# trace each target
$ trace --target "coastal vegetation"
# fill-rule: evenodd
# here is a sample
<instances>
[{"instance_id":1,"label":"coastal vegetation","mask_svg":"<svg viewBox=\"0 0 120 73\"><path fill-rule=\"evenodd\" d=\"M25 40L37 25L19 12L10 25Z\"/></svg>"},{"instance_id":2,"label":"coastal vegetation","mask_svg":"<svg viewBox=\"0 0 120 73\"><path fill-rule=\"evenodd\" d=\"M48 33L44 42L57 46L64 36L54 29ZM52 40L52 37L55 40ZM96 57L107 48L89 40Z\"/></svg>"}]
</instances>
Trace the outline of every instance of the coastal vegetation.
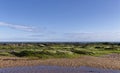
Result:
<instances>
[{"instance_id":1,"label":"coastal vegetation","mask_svg":"<svg viewBox=\"0 0 120 73\"><path fill-rule=\"evenodd\" d=\"M51 42L47 43L47 42L45 43L1 43L0 46L0 56L9 56L24 57L34 58L34 57L42 59L51 58L74 58L79 57L83 55L90 56L99 56L115 53L120 53L120 44L118 43L106 43L108 42L100 43L49 43Z\"/></svg>"}]
</instances>

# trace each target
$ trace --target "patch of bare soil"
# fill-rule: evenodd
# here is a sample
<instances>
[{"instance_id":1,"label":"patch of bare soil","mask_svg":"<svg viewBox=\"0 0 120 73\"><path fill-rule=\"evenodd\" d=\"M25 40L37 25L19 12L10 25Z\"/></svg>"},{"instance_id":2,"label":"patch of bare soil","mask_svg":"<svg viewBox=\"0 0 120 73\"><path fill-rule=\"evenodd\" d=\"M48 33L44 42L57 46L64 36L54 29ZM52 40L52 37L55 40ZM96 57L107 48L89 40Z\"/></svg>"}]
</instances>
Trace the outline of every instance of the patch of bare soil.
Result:
<instances>
[{"instance_id":1,"label":"patch of bare soil","mask_svg":"<svg viewBox=\"0 0 120 73\"><path fill-rule=\"evenodd\" d=\"M111 54L102 56L103 58L107 58L116 60L120 61L120 54L113 53L115 54Z\"/></svg>"}]
</instances>

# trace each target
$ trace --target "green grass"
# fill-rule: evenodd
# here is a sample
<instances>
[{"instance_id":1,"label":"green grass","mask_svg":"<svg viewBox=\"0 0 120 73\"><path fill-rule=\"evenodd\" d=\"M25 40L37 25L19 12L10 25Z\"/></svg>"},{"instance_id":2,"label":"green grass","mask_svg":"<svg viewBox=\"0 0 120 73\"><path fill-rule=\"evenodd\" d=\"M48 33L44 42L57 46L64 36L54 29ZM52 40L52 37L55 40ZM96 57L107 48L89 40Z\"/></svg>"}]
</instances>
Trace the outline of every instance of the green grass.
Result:
<instances>
[{"instance_id":1,"label":"green grass","mask_svg":"<svg viewBox=\"0 0 120 73\"><path fill-rule=\"evenodd\" d=\"M11 56L11 54L7 52L2 52L1 51L0 56Z\"/></svg>"},{"instance_id":2,"label":"green grass","mask_svg":"<svg viewBox=\"0 0 120 73\"><path fill-rule=\"evenodd\" d=\"M56 50L57 51L53 50L47 50L37 51L23 50L24 51L17 52L13 52L10 54L20 57L32 57L45 58L70 58L75 57L75 53L74 53L70 51Z\"/></svg>"},{"instance_id":3,"label":"green grass","mask_svg":"<svg viewBox=\"0 0 120 73\"><path fill-rule=\"evenodd\" d=\"M78 57L82 55L95 56L100 56L113 53L120 53L120 46L119 44L103 43L96 43L82 44L78 44L72 43L74 44L68 43L70 44L62 43L46 43L42 44L36 43L32 44L34 43L30 43L28 44L5 44L7 45L3 44L0 44L0 56L10 56L25 57L31 57L46 58L69 58Z\"/></svg>"}]
</instances>

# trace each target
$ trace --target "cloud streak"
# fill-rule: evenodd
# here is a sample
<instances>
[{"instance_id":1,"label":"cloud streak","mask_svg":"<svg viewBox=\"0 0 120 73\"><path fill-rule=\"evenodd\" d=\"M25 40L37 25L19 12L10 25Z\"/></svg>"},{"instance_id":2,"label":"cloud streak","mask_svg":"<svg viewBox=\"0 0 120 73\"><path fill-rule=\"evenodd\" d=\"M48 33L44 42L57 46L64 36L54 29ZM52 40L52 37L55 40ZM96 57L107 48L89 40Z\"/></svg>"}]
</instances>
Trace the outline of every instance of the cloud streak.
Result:
<instances>
[{"instance_id":1,"label":"cloud streak","mask_svg":"<svg viewBox=\"0 0 120 73\"><path fill-rule=\"evenodd\" d=\"M120 40L120 36L119 38L120 34L120 32L106 32L100 33L101 32L97 33L64 33L64 35L67 39L68 37L68 40L73 40L71 39L76 40L89 41L116 41Z\"/></svg>"},{"instance_id":2,"label":"cloud streak","mask_svg":"<svg viewBox=\"0 0 120 73\"><path fill-rule=\"evenodd\" d=\"M54 41L79 41L77 42L84 41L119 41L120 39L119 35L120 37L120 32L92 32L94 33L90 32L92 33L88 32L85 32L81 33L59 33L53 34L55 33L43 34L36 34L30 35L30 37L35 38L40 38L49 40Z\"/></svg>"},{"instance_id":3,"label":"cloud streak","mask_svg":"<svg viewBox=\"0 0 120 73\"><path fill-rule=\"evenodd\" d=\"M8 27L11 28L21 30L30 32L34 31L34 27L26 26L22 25L18 25L6 23L4 22L0 22L0 26Z\"/></svg>"}]
</instances>

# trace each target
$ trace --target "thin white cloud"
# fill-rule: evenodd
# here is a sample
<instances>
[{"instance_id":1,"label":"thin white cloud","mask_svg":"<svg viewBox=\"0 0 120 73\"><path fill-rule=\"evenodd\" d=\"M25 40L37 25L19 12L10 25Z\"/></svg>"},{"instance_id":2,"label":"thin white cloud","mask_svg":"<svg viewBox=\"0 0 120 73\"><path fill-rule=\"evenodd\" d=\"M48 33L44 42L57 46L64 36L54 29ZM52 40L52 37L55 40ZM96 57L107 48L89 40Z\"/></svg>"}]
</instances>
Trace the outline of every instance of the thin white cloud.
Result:
<instances>
[{"instance_id":1,"label":"thin white cloud","mask_svg":"<svg viewBox=\"0 0 120 73\"><path fill-rule=\"evenodd\" d=\"M119 35L120 37L120 32L102 32L104 33L100 32L102 33L98 32L100 33L64 33L65 38L67 38L69 40L76 40L81 41L79 40L86 41L119 41L120 39Z\"/></svg>"},{"instance_id":2,"label":"thin white cloud","mask_svg":"<svg viewBox=\"0 0 120 73\"><path fill-rule=\"evenodd\" d=\"M11 28L21 30L26 31L30 31L28 32L34 31L34 27L26 26L22 25L18 25L6 23L4 22L0 22L0 26L8 27Z\"/></svg>"}]
</instances>

